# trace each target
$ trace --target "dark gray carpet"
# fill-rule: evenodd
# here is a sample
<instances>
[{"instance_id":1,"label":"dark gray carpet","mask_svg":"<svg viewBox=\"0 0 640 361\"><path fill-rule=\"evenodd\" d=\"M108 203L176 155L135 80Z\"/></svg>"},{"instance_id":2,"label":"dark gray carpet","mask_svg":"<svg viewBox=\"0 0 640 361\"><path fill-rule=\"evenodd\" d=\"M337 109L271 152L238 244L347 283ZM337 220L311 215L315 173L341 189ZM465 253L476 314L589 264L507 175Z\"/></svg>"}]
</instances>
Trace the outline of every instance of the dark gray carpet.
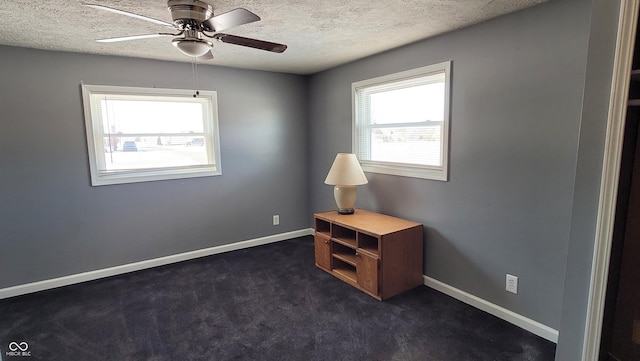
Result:
<instances>
[{"instance_id":1,"label":"dark gray carpet","mask_svg":"<svg viewBox=\"0 0 640 361\"><path fill-rule=\"evenodd\" d=\"M4 300L0 300L0 348L3 360L354 360L554 360L555 345L508 323L424 286L382 302L376 300L315 267L312 237L303 238L232 252ZM30 357L11 357L6 354L9 343L28 342Z\"/></svg>"}]
</instances>

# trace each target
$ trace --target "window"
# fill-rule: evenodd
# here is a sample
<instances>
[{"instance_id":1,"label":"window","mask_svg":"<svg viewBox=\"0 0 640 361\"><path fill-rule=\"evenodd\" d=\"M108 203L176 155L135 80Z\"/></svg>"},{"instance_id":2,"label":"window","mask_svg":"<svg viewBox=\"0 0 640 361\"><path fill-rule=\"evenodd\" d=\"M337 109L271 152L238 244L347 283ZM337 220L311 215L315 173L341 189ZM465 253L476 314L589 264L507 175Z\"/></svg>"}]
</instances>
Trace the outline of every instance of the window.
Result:
<instances>
[{"instance_id":1,"label":"window","mask_svg":"<svg viewBox=\"0 0 640 361\"><path fill-rule=\"evenodd\" d=\"M169 89L119 87L92 85L82 85L86 129L92 186L113 184L220 175L221 174L218 130L216 91L201 91L198 97L193 97L193 91Z\"/></svg>"},{"instance_id":2,"label":"window","mask_svg":"<svg viewBox=\"0 0 640 361\"><path fill-rule=\"evenodd\" d=\"M438 64L358 82L352 84L353 102L353 149L365 171L446 181L448 177L447 168L448 162L449 97L450 91L450 61Z\"/></svg>"}]
</instances>

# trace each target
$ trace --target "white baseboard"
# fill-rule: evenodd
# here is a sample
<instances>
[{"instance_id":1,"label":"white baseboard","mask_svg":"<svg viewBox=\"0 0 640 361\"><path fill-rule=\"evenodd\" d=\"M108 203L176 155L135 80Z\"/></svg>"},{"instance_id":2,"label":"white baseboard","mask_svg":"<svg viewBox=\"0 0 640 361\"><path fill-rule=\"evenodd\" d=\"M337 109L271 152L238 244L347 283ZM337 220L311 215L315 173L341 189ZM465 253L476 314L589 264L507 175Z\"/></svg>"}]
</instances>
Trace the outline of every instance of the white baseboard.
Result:
<instances>
[{"instance_id":1,"label":"white baseboard","mask_svg":"<svg viewBox=\"0 0 640 361\"><path fill-rule=\"evenodd\" d=\"M555 343L558 343L558 331L552 328L497 305L444 283L430 277L423 275L425 285L439 291L456 299L495 316L539 336Z\"/></svg>"},{"instance_id":2,"label":"white baseboard","mask_svg":"<svg viewBox=\"0 0 640 361\"><path fill-rule=\"evenodd\" d=\"M249 240L182 253L138 262L102 269L50 279L0 289L0 299L12 297L45 290L117 275L188 260L221 253L277 242L308 235L313 235L313 229L309 228Z\"/></svg>"}]
</instances>

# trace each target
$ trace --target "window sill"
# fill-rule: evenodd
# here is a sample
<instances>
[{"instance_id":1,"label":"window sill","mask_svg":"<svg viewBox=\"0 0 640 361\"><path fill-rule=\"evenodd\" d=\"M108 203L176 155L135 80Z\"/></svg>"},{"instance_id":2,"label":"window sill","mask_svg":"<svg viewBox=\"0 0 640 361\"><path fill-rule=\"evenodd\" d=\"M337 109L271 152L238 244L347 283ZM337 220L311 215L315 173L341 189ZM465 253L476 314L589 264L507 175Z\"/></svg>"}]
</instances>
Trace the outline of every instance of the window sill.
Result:
<instances>
[{"instance_id":1,"label":"window sill","mask_svg":"<svg viewBox=\"0 0 640 361\"><path fill-rule=\"evenodd\" d=\"M397 163L378 162L368 161L361 161L362 169L366 172L400 176L426 179L442 181L448 181L448 175L446 167L431 167Z\"/></svg>"},{"instance_id":2,"label":"window sill","mask_svg":"<svg viewBox=\"0 0 640 361\"><path fill-rule=\"evenodd\" d=\"M166 180L213 176L221 175L221 170L214 168L188 169L177 170L151 171L150 172L138 171L129 173L127 172L109 172L101 173L95 176L92 173L92 186L98 186L120 184Z\"/></svg>"}]
</instances>

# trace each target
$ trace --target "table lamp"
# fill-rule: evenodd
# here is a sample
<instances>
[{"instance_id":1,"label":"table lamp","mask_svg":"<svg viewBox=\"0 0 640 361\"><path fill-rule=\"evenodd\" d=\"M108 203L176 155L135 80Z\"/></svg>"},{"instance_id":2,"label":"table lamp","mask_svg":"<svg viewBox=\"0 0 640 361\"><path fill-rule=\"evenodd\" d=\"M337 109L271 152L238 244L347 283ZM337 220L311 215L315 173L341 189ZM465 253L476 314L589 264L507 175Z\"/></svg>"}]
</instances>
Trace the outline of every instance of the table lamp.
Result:
<instances>
[{"instance_id":1,"label":"table lamp","mask_svg":"<svg viewBox=\"0 0 640 361\"><path fill-rule=\"evenodd\" d=\"M350 153L338 153L325 180L325 184L334 185L334 195L338 208L338 213L343 214L353 214L356 197L356 186L369 183L355 155Z\"/></svg>"}]
</instances>

